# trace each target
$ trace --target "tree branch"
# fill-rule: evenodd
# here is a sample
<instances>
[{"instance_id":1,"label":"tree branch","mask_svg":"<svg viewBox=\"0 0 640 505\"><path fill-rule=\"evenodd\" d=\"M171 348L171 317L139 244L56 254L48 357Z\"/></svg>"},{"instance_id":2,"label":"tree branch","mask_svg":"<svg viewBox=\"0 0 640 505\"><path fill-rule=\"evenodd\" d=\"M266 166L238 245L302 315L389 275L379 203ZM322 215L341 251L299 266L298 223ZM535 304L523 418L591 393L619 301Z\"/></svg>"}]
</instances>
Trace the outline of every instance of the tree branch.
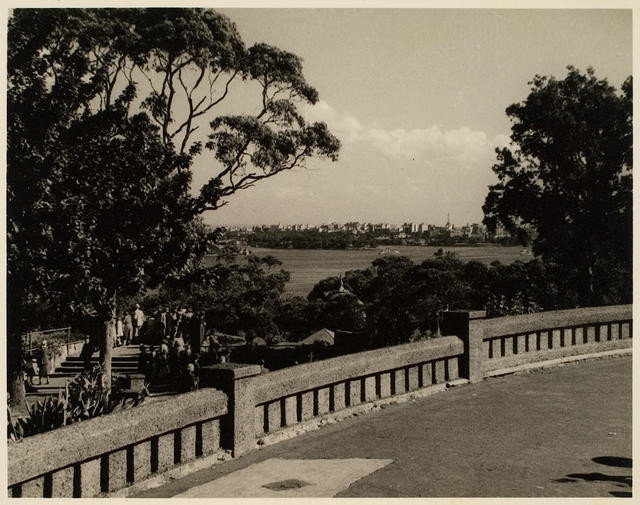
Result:
<instances>
[{"instance_id":1,"label":"tree branch","mask_svg":"<svg viewBox=\"0 0 640 505\"><path fill-rule=\"evenodd\" d=\"M292 162L287 165L282 165L267 173L261 175L252 173L247 175L242 178L235 184L230 187L224 189L222 193L223 196L229 196L241 189L245 189L254 185L257 181L269 178L283 171L292 169L297 166L300 161L307 155L309 154L309 149L306 145L303 150L294 156Z\"/></svg>"},{"instance_id":2,"label":"tree branch","mask_svg":"<svg viewBox=\"0 0 640 505\"><path fill-rule=\"evenodd\" d=\"M202 110L195 113L194 118L202 115L209 111L213 107L220 103L228 95L229 89L231 83L239 72L240 71L236 70L227 81L225 85L225 90L221 96L217 100L213 101Z\"/></svg>"}]
</instances>

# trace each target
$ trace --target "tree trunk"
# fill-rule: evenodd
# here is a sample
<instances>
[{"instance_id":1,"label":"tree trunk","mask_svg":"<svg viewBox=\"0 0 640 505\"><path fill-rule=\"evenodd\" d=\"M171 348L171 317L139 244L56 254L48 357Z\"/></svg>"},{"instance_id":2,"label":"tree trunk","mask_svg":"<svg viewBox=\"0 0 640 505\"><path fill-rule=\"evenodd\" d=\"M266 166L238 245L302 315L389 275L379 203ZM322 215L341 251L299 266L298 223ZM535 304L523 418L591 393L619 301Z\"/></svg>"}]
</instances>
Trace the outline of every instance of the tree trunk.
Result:
<instances>
[{"instance_id":1,"label":"tree trunk","mask_svg":"<svg viewBox=\"0 0 640 505\"><path fill-rule=\"evenodd\" d=\"M594 274L592 265L591 264L588 266L589 288L589 295L590 305L592 305L596 303L596 297L594 285Z\"/></svg>"},{"instance_id":2,"label":"tree trunk","mask_svg":"<svg viewBox=\"0 0 640 505\"><path fill-rule=\"evenodd\" d=\"M113 345L116 333L115 322L115 318L113 318L104 322L104 334L100 341L100 362L103 370L102 381L102 386L105 391L111 389L111 366Z\"/></svg>"},{"instance_id":3,"label":"tree trunk","mask_svg":"<svg viewBox=\"0 0 640 505\"><path fill-rule=\"evenodd\" d=\"M24 352L22 336L25 325L24 323L25 319L23 309L21 302L24 298L24 290L22 284L16 281L16 276L11 276L7 275L7 293L11 293L12 297L7 301L6 310L6 343L7 359L6 364L7 376L7 392L10 406L25 406L25 387L23 366Z\"/></svg>"},{"instance_id":4,"label":"tree trunk","mask_svg":"<svg viewBox=\"0 0 640 505\"><path fill-rule=\"evenodd\" d=\"M104 321L104 336L100 340L100 360L103 371L102 380L102 386L104 391L110 391L111 387L111 375L112 353L114 344L116 337L116 294L115 290L113 296L110 301L110 310L109 319Z\"/></svg>"},{"instance_id":5,"label":"tree trunk","mask_svg":"<svg viewBox=\"0 0 640 505\"><path fill-rule=\"evenodd\" d=\"M7 345L7 392L9 396L9 406L21 406L25 405L25 393L24 374L22 365L23 357L22 338L20 334L12 334L8 340Z\"/></svg>"},{"instance_id":6,"label":"tree trunk","mask_svg":"<svg viewBox=\"0 0 640 505\"><path fill-rule=\"evenodd\" d=\"M599 305L599 294L601 293L596 293L595 282L594 266L596 262L595 256L592 252L592 248L588 246L587 249L587 267L586 272L588 281L587 283L588 295L587 293L588 306L594 306Z\"/></svg>"}]
</instances>

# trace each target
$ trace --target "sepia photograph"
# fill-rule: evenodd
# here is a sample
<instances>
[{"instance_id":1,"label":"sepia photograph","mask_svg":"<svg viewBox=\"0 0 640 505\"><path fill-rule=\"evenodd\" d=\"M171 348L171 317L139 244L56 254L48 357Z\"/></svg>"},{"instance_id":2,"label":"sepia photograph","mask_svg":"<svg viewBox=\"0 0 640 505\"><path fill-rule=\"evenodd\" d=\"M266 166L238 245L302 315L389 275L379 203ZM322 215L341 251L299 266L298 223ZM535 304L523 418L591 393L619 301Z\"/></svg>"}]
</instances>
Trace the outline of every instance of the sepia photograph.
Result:
<instances>
[{"instance_id":1,"label":"sepia photograph","mask_svg":"<svg viewBox=\"0 0 640 505\"><path fill-rule=\"evenodd\" d=\"M633 41L638 37L632 2L554 5L511 1L472 7L441 2L251 3L167 4L104 2L99 6L47 1L6 8L2 19L5 86L3 195L2 286L7 419L6 498L523 498L632 498L633 198Z\"/></svg>"}]
</instances>

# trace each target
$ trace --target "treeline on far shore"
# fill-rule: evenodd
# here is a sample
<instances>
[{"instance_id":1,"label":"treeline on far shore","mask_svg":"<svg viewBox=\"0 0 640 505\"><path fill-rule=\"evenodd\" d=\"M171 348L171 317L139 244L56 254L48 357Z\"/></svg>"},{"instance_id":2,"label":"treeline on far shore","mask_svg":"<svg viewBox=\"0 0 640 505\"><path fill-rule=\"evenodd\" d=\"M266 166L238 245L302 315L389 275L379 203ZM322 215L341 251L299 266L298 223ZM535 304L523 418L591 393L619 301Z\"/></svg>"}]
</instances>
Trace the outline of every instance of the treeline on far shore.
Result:
<instances>
[{"instance_id":1,"label":"treeline on far shore","mask_svg":"<svg viewBox=\"0 0 640 505\"><path fill-rule=\"evenodd\" d=\"M256 230L247 235L242 235L232 232L226 232L223 237L228 240L238 240L251 247L256 247L278 249L360 249L375 248L379 246L414 245L443 246L483 245L489 243L508 246L515 246L519 245L518 239L510 236L502 237L490 237L479 235L472 235L432 234L428 232L408 234L400 234L387 230L372 232L364 232L356 234L346 231L322 232L318 230Z\"/></svg>"},{"instance_id":2,"label":"treeline on far shore","mask_svg":"<svg viewBox=\"0 0 640 505\"><path fill-rule=\"evenodd\" d=\"M289 276L275 257L249 256L247 262L235 262L232 258L224 259L207 270L214 283L199 278L179 285L166 282L157 292L140 301L143 307L178 305L204 312L208 327L231 334L243 335L249 343L258 337L268 344L285 341L299 342L321 328L352 333L356 350L397 344L438 335L440 312L449 309L485 309L489 317L598 305L631 303L632 281L624 268L610 268L606 279L601 279L594 298L576 270L536 258L527 262L517 261L508 265L497 262L487 265L477 261L464 262L454 254L437 251L433 257L416 264L404 256L386 256L375 259L368 268L346 272L342 278L332 277L319 281L306 297L291 297L284 292Z\"/></svg>"}]
</instances>

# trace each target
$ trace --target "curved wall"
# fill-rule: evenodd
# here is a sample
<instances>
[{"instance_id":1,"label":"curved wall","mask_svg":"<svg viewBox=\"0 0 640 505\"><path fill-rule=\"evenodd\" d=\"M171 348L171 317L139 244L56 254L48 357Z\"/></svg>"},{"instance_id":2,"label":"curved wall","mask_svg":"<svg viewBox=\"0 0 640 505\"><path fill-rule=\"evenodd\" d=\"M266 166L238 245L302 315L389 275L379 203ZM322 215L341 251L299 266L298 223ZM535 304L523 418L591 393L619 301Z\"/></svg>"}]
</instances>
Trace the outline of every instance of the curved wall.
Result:
<instances>
[{"instance_id":1,"label":"curved wall","mask_svg":"<svg viewBox=\"0 0 640 505\"><path fill-rule=\"evenodd\" d=\"M466 379L472 382L523 365L632 347L632 305L547 312L487 320L476 311L453 311L445 313L442 324L444 337L324 360L266 373L259 366L228 363L202 368L200 390L76 424L8 444L8 475L9 497L87 497L116 491L182 464L212 455L221 449L231 450L237 456L256 449L260 439L286 428L361 405L429 388L436 389L451 381Z\"/></svg>"}]
</instances>

